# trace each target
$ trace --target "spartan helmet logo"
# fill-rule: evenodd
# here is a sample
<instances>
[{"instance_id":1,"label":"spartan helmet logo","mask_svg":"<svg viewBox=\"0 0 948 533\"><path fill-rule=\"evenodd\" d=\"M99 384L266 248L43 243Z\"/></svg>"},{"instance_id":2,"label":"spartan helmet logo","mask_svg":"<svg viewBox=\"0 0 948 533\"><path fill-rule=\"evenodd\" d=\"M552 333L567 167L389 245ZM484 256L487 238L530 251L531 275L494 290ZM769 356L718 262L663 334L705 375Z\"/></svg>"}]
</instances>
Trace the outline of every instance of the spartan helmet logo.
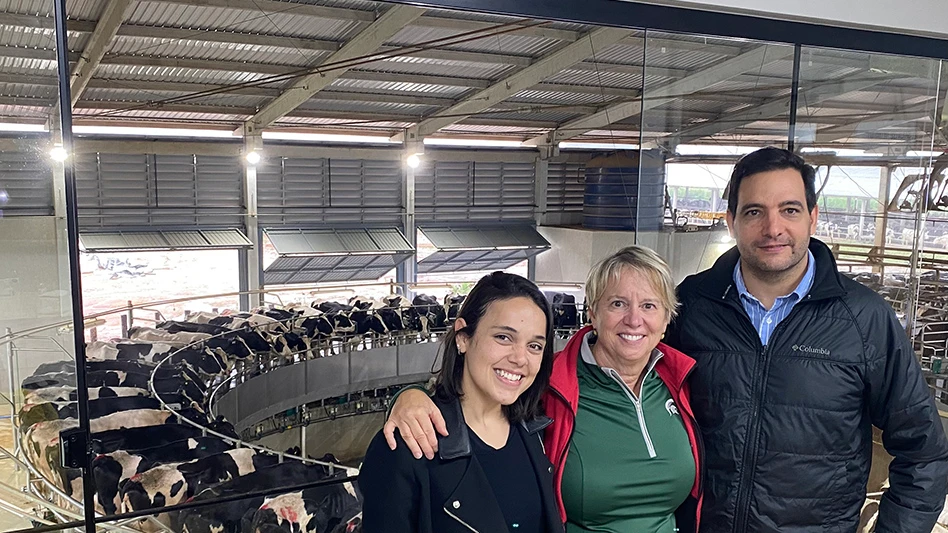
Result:
<instances>
[{"instance_id":1,"label":"spartan helmet logo","mask_svg":"<svg viewBox=\"0 0 948 533\"><path fill-rule=\"evenodd\" d=\"M667 412L668 412L670 416L675 415L680 416L677 407L672 399L668 399L665 403L665 408Z\"/></svg>"}]
</instances>

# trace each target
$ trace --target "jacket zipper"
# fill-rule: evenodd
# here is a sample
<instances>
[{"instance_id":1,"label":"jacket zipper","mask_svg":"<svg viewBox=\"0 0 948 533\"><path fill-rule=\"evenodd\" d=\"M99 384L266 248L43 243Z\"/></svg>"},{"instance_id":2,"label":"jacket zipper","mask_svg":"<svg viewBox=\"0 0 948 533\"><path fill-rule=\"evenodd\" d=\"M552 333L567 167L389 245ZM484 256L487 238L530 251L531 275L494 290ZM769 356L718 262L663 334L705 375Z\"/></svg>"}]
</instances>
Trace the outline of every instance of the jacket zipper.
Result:
<instances>
[{"instance_id":1,"label":"jacket zipper","mask_svg":"<svg viewBox=\"0 0 948 533\"><path fill-rule=\"evenodd\" d=\"M448 507L443 507L444 511L451 517L460 523L474 533L479 533L478 531L468 524L452 513L446 508Z\"/></svg>"},{"instance_id":2,"label":"jacket zipper","mask_svg":"<svg viewBox=\"0 0 948 533\"><path fill-rule=\"evenodd\" d=\"M703 438L697 422L693 415L687 413L691 426L691 432L695 437L695 441L697 448L698 461L696 474L698 478L697 494L699 502L703 492L703 487L704 477L703 470L705 466ZM682 381L686 382L694 370L694 366L688 371ZM680 396L680 387L679 389L679 398ZM684 409L679 410L684 411Z\"/></svg>"},{"instance_id":3,"label":"jacket zipper","mask_svg":"<svg viewBox=\"0 0 948 533\"><path fill-rule=\"evenodd\" d=\"M764 346L760 342L761 348L758 352L757 368L754 373L756 389L753 401L748 437L745 443L743 460L744 470L739 487L737 504L735 508L736 533L746 533L750 511L749 500L750 494L750 487L754 477L759 449L759 436L761 428L759 416L765 393L765 379L768 375L769 365L770 348L788 321L794 314L800 304L810 299L810 295L807 295L797 303L786 317L778 325L771 334L768 345ZM759 331L756 336L759 340Z\"/></svg>"},{"instance_id":4,"label":"jacket zipper","mask_svg":"<svg viewBox=\"0 0 948 533\"><path fill-rule=\"evenodd\" d=\"M636 411L638 422L641 428L643 436L650 458L655 458L657 455L646 424L643 411L641 407L641 403L635 396L624 381L618 376L614 370L610 369L609 376L618 383L634 406ZM651 372L650 368L647 372Z\"/></svg>"}]
</instances>

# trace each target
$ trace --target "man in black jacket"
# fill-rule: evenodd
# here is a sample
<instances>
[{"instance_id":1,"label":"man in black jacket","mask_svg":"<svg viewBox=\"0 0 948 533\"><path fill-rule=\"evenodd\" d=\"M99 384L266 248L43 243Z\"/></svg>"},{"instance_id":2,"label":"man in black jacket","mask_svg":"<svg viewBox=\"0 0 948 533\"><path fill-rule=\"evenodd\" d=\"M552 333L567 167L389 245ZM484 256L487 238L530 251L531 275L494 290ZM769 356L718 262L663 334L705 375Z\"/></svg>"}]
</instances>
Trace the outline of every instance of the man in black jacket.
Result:
<instances>
[{"instance_id":1,"label":"man in black jacket","mask_svg":"<svg viewBox=\"0 0 948 533\"><path fill-rule=\"evenodd\" d=\"M930 533L943 505L948 483L948 442L911 345L888 304L869 289L838 274L833 255L826 245L810 237L818 222L813 168L787 150L765 148L741 158L730 179L727 225L738 243L708 270L686 278L678 288L682 308L665 341L696 359L697 365L690 379L693 408L703 435L706 471L701 533L853 533L857 526L871 462L872 425L882 429L884 446L893 457L889 473L890 487L882 498L876 532L883 533Z\"/></svg>"}]
</instances>

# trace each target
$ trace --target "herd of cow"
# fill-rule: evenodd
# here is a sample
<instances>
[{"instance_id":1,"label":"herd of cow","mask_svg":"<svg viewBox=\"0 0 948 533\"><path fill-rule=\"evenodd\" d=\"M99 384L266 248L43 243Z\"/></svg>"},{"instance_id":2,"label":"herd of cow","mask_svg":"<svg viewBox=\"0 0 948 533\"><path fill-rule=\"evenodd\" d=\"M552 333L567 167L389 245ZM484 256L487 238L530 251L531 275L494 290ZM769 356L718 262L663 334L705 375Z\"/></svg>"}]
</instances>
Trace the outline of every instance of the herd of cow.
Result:
<instances>
[{"instance_id":1,"label":"herd of cow","mask_svg":"<svg viewBox=\"0 0 948 533\"><path fill-rule=\"evenodd\" d=\"M329 466L331 455L314 464L234 445L230 440L211 436L183 419L237 440L233 425L221 417L214 418L208 411L209 390L241 371L246 378L270 367L337 353L339 349L361 349L398 342L415 342L436 339L456 317L465 296L453 295L442 300L421 294L409 302L399 295L379 300L356 297L345 303L326 301L304 306L257 309L250 313L226 314L194 313L179 321L165 321L152 328L131 328L127 339L90 342L86 347L86 376L93 456L91 467L97 512L106 516L155 508L157 519L142 520L140 528L158 528L154 520L175 531L198 532L279 531L351 532L359 529L360 508L356 487L346 481L280 495L161 513L160 508L190 501L205 501L267 489L355 475L356 469ZM65 361L40 365L22 384L24 400L17 418L25 455L40 472L72 499L83 499L81 470L63 468L60 433L78 426L75 362ZM582 315L571 295L551 294L558 329L579 327ZM162 410L162 403L176 412Z\"/></svg>"}]
</instances>

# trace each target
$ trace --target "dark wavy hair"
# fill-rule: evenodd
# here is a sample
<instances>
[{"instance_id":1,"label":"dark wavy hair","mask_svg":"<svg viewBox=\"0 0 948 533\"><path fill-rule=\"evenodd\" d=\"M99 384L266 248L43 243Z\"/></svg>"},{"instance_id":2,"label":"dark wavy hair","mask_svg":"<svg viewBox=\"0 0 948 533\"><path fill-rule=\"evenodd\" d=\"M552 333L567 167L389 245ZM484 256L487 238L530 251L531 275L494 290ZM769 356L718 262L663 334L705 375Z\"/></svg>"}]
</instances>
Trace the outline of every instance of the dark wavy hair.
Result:
<instances>
[{"instance_id":1,"label":"dark wavy hair","mask_svg":"<svg viewBox=\"0 0 948 533\"><path fill-rule=\"evenodd\" d=\"M794 168L801 174L805 189L805 197L808 211L812 213L817 201L817 195L815 185L815 169L804 161L802 157L787 150L774 147L767 147L755 151L742 157L735 166L730 178L727 195L728 203L727 209L732 215L736 215L738 204L738 194L741 181L746 177L757 173Z\"/></svg>"},{"instance_id":2,"label":"dark wavy hair","mask_svg":"<svg viewBox=\"0 0 948 533\"><path fill-rule=\"evenodd\" d=\"M553 357L553 322L551 308L546 298L534 283L520 276L497 271L481 278L468 295L459 311L458 318L463 318L467 325L459 331L473 337L480 320L490 304L519 297L529 298L540 308L546 319L545 337L546 341L539 370L534 381L529 388L520 395L514 403L503 407L504 414L511 423L517 423L540 415L540 400L549 383ZM441 368L436 372L435 395L444 402L462 397L461 385L464 372L464 356L459 353L456 342L457 331L451 327L443 338L440 352Z\"/></svg>"}]
</instances>

